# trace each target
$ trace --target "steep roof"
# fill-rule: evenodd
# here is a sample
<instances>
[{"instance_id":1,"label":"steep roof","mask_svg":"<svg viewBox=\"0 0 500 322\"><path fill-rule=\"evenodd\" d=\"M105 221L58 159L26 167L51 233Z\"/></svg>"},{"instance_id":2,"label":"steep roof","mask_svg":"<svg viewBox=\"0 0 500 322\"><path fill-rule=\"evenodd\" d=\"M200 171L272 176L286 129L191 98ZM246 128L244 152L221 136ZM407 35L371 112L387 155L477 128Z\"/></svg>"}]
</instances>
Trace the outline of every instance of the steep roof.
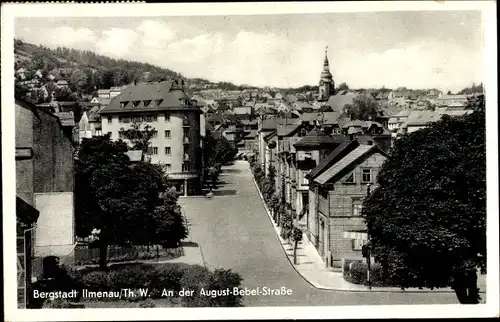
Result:
<instances>
[{"instance_id":1,"label":"steep roof","mask_svg":"<svg viewBox=\"0 0 500 322\"><path fill-rule=\"evenodd\" d=\"M318 147L328 145L336 145L340 143L335 139L322 131L314 129L308 133L301 140L294 144L295 148L306 147Z\"/></svg>"},{"instance_id":2,"label":"steep roof","mask_svg":"<svg viewBox=\"0 0 500 322\"><path fill-rule=\"evenodd\" d=\"M276 129L278 124L289 124L291 125L296 124L300 124L302 121L299 119L291 119L293 118L286 119L280 118L276 118L274 119L266 119L262 121L262 124L261 129L264 130L271 130Z\"/></svg>"},{"instance_id":3,"label":"steep roof","mask_svg":"<svg viewBox=\"0 0 500 322\"><path fill-rule=\"evenodd\" d=\"M54 116L55 115L60 119L62 126L73 126L75 125L74 116L73 112L61 112L57 113L54 113Z\"/></svg>"},{"instance_id":4,"label":"steep roof","mask_svg":"<svg viewBox=\"0 0 500 322\"><path fill-rule=\"evenodd\" d=\"M291 103L295 102L297 101L297 97L296 96L292 94L289 94L285 96L286 101L290 102Z\"/></svg>"},{"instance_id":5,"label":"steep roof","mask_svg":"<svg viewBox=\"0 0 500 322\"><path fill-rule=\"evenodd\" d=\"M356 140L349 141L346 137L346 140L339 145L339 146L314 168L305 176L308 178L313 179L325 170L329 166L341 158L345 155L359 146L359 142Z\"/></svg>"},{"instance_id":6,"label":"steep roof","mask_svg":"<svg viewBox=\"0 0 500 322\"><path fill-rule=\"evenodd\" d=\"M95 122L100 121L101 117L100 118L99 110L102 109L98 106L94 106L86 113L88 114L88 118L89 122Z\"/></svg>"},{"instance_id":7,"label":"steep roof","mask_svg":"<svg viewBox=\"0 0 500 322\"><path fill-rule=\"evenodd\" d=\"M351 93L347 93L344 95L336 95L330 96L330 97L327 102L326 105L328 105L332 108L334 112L342 113L344 108L346 104L352 104L353 100L357 95L358 94Z\"/></svg>"},{"instance_id":8,"label":"steep roof","mask_svg":"<svg viewBox=\"0 0 500 322\"><path fill-rule=\"evenodd\" d=\"M252 139L256 137L257 135L257 130L250 130L250 132L243 137L246 139Z\"/></svg>"},{"instance_id":9,"label":"steep roof","mask_svg":"<svg viewBox=\"0 0 500 322\"><path fill-rule=\"evenodd\" d=\"M283 136L287 136L292 134L301 124L299 123L295 124L277 124L277 135L282 137Z\"/></svg>"},{"instance_id":10,"label":"steep roof","mask_svg":"<svg viewBox=\"0 0 500 322\"><path fill-rule=\"evenodd\" d=\"M173 87L171 82L152 82L150 83L139 83L135 85L131 85L124 89L120 94L113 98L105 108L100 111L101 114L116 113L139 112L156 112L174 110L190 110L201 113L201 109L190 103L188 95L181 89L177 87ZM139 102L135 107L133 102ZM121 105L122 101L125 105L123 108ZM187 105L182 103L188 101Z\"/></svg>"},{"instance_id":11,"label":"steep roof","mask_svg":"<svg viewBox=\"0 0 500 322\"><path fill-rule=\"evenodd\" d=\"M375 150L384 155L386 154L376 145L360 145L335 163L313 180L320 184L324 184L329 181L333 179L342 172L342 170L346 169L356 161L368 153Z\"/></svg>"}]
</instances>

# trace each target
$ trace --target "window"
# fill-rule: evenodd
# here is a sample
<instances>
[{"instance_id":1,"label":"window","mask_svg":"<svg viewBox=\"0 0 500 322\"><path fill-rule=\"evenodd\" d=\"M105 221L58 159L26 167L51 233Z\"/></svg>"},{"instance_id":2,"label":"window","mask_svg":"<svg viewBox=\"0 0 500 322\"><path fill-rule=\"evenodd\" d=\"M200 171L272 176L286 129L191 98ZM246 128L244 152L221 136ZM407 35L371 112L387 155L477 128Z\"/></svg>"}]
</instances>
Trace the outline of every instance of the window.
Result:
<instances>
[{"instance_id":1,"label":"window","mask_svg":"<svg viewBox=\"0 0 500 322\"><path fill-rule=\"evenodd\" d=\"M107 134L111 139L112 135L112 132L107 132Z\"/></svg>"},{"instance_id":2,"label":"window","mask_svg":"<svg viewBox=\"0 0 500 322\"><path fill-rule=\"evenodd\" d=\"M183 133L184 137L188 137L189 132L189 128L183 128Z\"/></svg>"},{"instance_id":3,"label":"window","mask_svg":"<svg viewBox=\"0 0 500 322\"><path fill-rule=\"evenodd\" d=\"M343 182L344 183L355 183L355 174L353 170L352 172L347 175Z\"/></svg>"},{"instance_id":4,"label":"window","mask_svg":"<svg viewBox=\"0 0 500 322\"><path fill-rule=\"evenodd\" d=\"M144 106L147 107L151 102L151 100L145 100L144 102Z\"/></svg>"},{"instance_id":5,"label":"window","mask_svg":"<svg viewBox=\"0 0 500 322\"><path fill-rule=\"evenodd\" d=\"M171 147L165 147L165 155L171 155Z\"/></svg>"},{"instance_id":6,"label":"window","mask_svg":"<svg viewBox=\"0 0 500 322\"><path fill-rule=\"evenodd\" d=\"M170 114L166 114L164 115L165 119L166 122L170 122Z\"/></svg>"},{"instance_id":7,"label":"window","mask_svg":"<svg viewBox=\"0 0 500 322\"><path fill-rule=\"evenodd\" d=\"M130 118L128 117L120 117L119 120L120 123L130 123Z\"/></svg>"},{"instance_id":8,"label":"window","mask_svg":"<svg viewBox=\"0 0 500 322\"><path fill-rule=\"evenodd\" d=\"M362 204L362 199L360 198L353 198L352 201L352 216L355 217L359 217L361 216Z\"/></svg>"},{"instance_id":9,"label":"window","mask_svg":"<svg viewBox=\"0 0 500 322\"><path fill-rule=\"evenodd\" d=\"M166 139L167 137L168 139L171 137L171 133L170 130L165 130L164 134Z\"/></svg>"},{"instance_id":10,"label":"window","mask_svg":"<svg viewBox=\"0 0 500 322\"><path fill-rule=\"evenodd\" d=\"M111 123L112 123L112 117L110 116L107 117L108 124Z\"/></svg>"},{"instance_id":11,"label":"window","mask_svg":"<svg viewBox=\"0 0 500 322\"><path fill-rule=\"evenodd\" d=\"M190 171L189 163L186 162L182 164L182 170L183 172Z\"/></svg>"},{"instance_id":12,"label":"window","mask_svg":"<svg viewBox=\"0 0 500 322\"><path fill-rule=\"evenodd\" d=\"M152 134L152 138L157 138L158 137L158 133L156 130L151 133Z\"/></svg>"},{"instance_id":13,"label":"window","mask_svg":"<svg viewBox=\"0 0 500 322\"><path fill-rule=\"evenodd\" d=\"M154 155L158 155L158 147L153 147L152 150L152 154Z\"/></svg>"},{"instance_id":14,"label":"window","mask_svg":"<svg viewBox=\"0 0 500 322\"><path fill-rule=\"evenodd\" d=\"M136 107L140 104L140 101L133 101L133 106Z\"/></svg>"},{"instance_id":15,"label":"window","mask_svg":"<svg viewBox=\"0 0 500 322\"><path fill-rule=\"evenodd\" d=\"M168 172L172 171L171 170L171 164L165 164L165 170Z\"/></svg>"},{"instance_id":16,"label":"window","mask_svg":"<svg viewBox=\"0 0 500 322\"><path fill-rule=\"evenodd\" d=\"M303 137L307 135L307 130L305 129L301 129L299 133L299 137Z\"/></svg>"},{"instance_id":17,"label":"window","mask_svg":"<svg viewBox=\"0 0 500 322\"><path fill-rule=\"evenodd\" d=\"M133 120L135 122L139 123L143 121L143 118L139 116L138 117L134 117Z\"/></svg>"},{"instance_id":18,"label":"window","mask_svg":"<svg viewBox=\"0 0 500 322\"><path fill-rule=\"evenodd\" d=\"M164 101L161 99L157 99L159 100L155 100L156 107L157 106L158 106Z\"/></svg>"},{"instance_id":19,"label":"window","mask_svg":"<svg viewBox=\"0 0 500 322\"><path fill-rule=\"evenodd\" d=\"M364 168L366 169L362 169L362 183L371 183L372 175L372 169L368 168Z\"/></svg>"}]
</instances>

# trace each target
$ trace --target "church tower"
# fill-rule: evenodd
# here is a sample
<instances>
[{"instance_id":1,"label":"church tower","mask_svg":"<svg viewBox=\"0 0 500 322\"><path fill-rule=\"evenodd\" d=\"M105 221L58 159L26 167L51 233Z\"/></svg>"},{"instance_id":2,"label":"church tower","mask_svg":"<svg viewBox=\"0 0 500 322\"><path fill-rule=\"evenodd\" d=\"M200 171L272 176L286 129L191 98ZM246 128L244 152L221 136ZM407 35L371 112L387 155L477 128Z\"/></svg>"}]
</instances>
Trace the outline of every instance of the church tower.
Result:
<instances>
[{"instance_id":1,"label":"church tower","mask_svg":"<svg viewBox=\"0 0 500 322\"><path fill-rule=\"evenodd\" d=\"M330 96L334 94L334 81L329 69L329 62L327 54L328 46L325 49L325 57L323 67L323 69L321 73L319 85L319 92L318 101L324 101L328 100Z\"/></svg>"}]
</instances>

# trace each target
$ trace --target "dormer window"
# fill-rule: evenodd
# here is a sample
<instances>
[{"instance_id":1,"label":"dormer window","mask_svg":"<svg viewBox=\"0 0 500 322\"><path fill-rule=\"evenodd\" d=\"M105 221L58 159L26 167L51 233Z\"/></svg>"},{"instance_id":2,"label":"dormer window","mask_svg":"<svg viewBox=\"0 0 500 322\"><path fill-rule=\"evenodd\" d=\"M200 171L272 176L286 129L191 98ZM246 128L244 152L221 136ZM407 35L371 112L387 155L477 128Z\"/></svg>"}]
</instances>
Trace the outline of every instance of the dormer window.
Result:
<instances>
[{"instance_id":1,"label":"dormer window","mask_svg":"<svg viewBox=\"0 0 500 322\"><path fill-rule=\"evenodd\" d=\"M159 106L163 101L163 99L157 99L159 100L155 100L156 107L157 106Z\"/></svg>"},{"instance_id":2,"label":"dormer window","mask_svg":"<svg viewBox=\"0 0 500 322\"><path fill-rule=\"evenodd\" d=\"M145 100L144 102L144 106L147 107L151 102L151 100Z\"/></svg>"},{"instance_id":3,"label":"dormer window","mask_svg":"<svg viewBox=\"0 0 500 322\"><path fill-rule=\"evenodd\" d=\"M121 103L121 108L125 108L126 106L129 102L128 101L124 101L122 102Z\"/></svg>"},{"instance_id":4,"label":"dormer window","mask_svg":"<svg viewBox=\"0 0 500 322\"><path fill-rule=\"evenodd\" d=\"M133 107L137 107L140 103L140 101L133 101Z\"/></svg>"}]
</instances>

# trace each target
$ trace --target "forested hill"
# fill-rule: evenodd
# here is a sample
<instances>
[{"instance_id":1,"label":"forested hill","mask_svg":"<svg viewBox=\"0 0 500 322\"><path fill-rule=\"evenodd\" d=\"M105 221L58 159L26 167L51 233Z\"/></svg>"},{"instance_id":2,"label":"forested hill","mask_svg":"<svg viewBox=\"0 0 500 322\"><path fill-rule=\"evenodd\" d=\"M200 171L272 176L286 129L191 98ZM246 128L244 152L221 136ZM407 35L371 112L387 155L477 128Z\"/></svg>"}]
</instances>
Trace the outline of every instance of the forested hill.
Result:
<instances>
[{"instance_id":1,"label":"forested hill","mask_svg":"<svg viewBox=\"0 0 500 322\"><path fill-rule=\"evenodd\" d=\"M158 81L162 79L185 78L180 74L168 69L155 66L150 64L111 58L97 54L93 52L60 47L53 49L43 46L39 46L27 43L20 40L15 40L14 50L15 54L15 71L24 68L29 79L35 74L37 70L41 71L44 78L51 75L58 79L63 79L68 81L70 88L74 91L81 93L89 94L97 88L107 88L129 84L135 80L140 81L147 79L153 81ZM197 82L202 82L205 80L198 79Z\"/></svg>"}]
</instances>

